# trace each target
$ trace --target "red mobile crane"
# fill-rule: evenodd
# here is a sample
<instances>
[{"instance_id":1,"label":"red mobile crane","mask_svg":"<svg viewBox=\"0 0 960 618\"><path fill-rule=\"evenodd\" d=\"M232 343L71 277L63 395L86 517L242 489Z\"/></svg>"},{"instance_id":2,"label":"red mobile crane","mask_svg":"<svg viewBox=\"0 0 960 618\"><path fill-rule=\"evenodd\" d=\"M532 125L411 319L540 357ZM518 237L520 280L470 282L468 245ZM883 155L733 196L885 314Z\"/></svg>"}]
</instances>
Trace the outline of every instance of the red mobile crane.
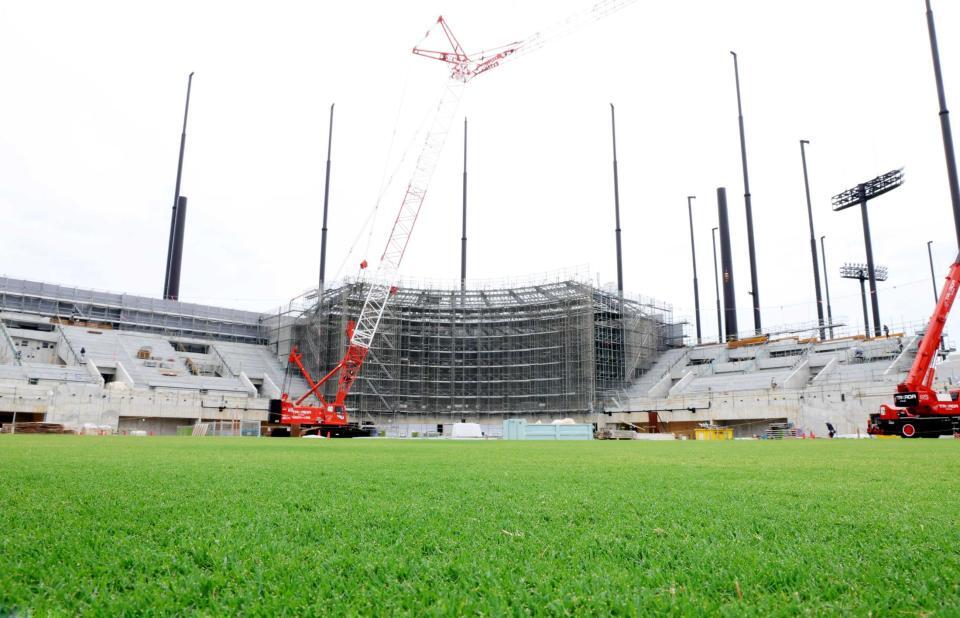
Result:
<instances>
[{"instance_id":1,"label":"red mobile crane","mask_svg":"<svg viewBox=\"0 0 960 618\"><path fill-rule=\"evenodd\" d=\"M960 389L950 390L948 399L942 399L933 388L934 370L932 364L939 346L946 321L960 286L960 255L952 265L935 309L920 345L915 360L905 381L898 385L893 406L882 404L879 412L869 415L868 432L875 435L898 435L906 438L935 437L960 433Z\"/></svg>"},{"instance_id":2,"label":"red mobile crane","mask_svg":"<svg viewBox=\"0 0 960 618\"><path fill-rule=\"evenodd\" d=\"M296 366L310 387L307 393L295 399L283 392L281 399L271 401L269 421L293 426L295 435L303 428L311 432L328 432L339 435L351 435L345 401L361 369L389 299L396 291L397 273L435 168L467 82L475 77L501 65L507 59L539 49L547 41L569 33L584 22L602 18L630 4L636 0L599 0L589 8L572 16L550 29L535 34L525 40L512 43L490 50L467 54L441 15L436 21L451 51L437 51L413 47L414 54L441 61L450 65L450 78L438 105L379 263L371 281L362 310L356 322L349 322L347 330L348 344L343 358L320 380L315 381L302 363L302 356L294 346L288 357L289 364ZM329 402L323 395L322 386L337 376L337 393ZM304 402L315 397L320 405L308 405ZM366 268L366 260L360 266Z\"/></svg>"}]
</instances>

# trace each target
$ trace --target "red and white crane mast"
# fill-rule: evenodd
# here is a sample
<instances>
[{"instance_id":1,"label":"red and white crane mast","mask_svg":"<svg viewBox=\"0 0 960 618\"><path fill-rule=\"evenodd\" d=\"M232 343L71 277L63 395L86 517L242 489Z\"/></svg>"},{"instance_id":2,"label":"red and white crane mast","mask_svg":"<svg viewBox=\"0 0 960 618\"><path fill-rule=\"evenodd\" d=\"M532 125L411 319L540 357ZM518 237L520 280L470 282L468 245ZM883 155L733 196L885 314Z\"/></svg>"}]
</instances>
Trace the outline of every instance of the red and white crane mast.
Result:
<instances>
[{"instance_id":1,"label":"red and white crane mast","mask_svg":"<svg viewBox=\"0 0 960 618\"><path fill-rule=\"evenodd\" d=\"M366 298L357 322L348 324L349 343L342 359L320 380L314 381L302 363L302 356L295 347L289 354L290 363L297 366L310 387L309 391L294 401L285 393L278 402L280 423L298 425L347 426L346 399L369 351L386 307L396 288L399 269L435 169L467 83L477 76L501 65L506 59L538 49L547 41L568 34L583 23L604 17L630 4L636 0L601 0L582 12L574 15L550 29L536 34L525 40L474 54L468 55L441 15L436 22L450 47L449 51L431 50L414 47L412 53L450 64L450 77L439 101L382 255L370 282ZM323 385L337 375L337 391L332 401L327 401L322 392ZM313 395L321 406L310 406L303 403Z\"/></svg>"}]
</instances>

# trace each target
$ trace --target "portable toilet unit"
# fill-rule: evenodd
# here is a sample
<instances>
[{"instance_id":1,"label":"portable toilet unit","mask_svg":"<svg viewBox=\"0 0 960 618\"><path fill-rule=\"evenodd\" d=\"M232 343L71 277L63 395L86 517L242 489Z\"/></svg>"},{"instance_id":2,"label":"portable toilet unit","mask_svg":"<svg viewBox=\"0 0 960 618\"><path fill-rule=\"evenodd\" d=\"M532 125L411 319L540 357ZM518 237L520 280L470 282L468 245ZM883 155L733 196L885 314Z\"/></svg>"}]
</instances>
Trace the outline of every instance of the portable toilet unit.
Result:
<instances>
[{"instance_id":1,"label":"portable toilet unit","mask_svg":"<svg viewBox=\"0 0 960 618\"><path fill-rule=\"evenodd\" d=\"M526 419L507 419L503 421L503 438L507 440L522 440L526 438L526 429L527 423Z\"/></svg>"}]
</instances>

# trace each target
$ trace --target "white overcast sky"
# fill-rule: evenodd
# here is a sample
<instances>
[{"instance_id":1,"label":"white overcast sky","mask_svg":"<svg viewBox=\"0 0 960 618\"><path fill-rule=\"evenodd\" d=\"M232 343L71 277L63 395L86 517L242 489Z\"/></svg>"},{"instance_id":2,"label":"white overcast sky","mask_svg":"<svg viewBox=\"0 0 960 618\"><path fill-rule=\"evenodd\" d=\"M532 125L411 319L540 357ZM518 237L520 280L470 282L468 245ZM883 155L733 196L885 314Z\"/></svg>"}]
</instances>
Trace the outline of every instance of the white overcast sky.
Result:
<instances>
[{"instance_id":1,"label":"white overcast sky","mask_svg":"<svg viewBox=\"0 0 960 618\"><path fill-rule=\"evenodd\" d=\"M716 225L716 186L728 187L741 329L750 328L749 276L731 48L739 53L765 327L815 319L810 252L798 139L806 138L817 235L826 234L834 314L856 326L862 323L858 284L836 276L842 262L865 260L859 212L831 212L830 195L896 167L907 168L904 187L871 203L875 260L890 267L890 280L880 286L881 317L890 325L927 319L933 303L925 242L933 239L938 279L956 253L923 0L679 0L667 2L640 0L624 10L472 81L431 186L402 270L405 277L456 280L459 270L462 115L470 117L469 277L481 279L520 278L570 268L606 283L616 280L609 102L616 103L626 289L673 303L677 317L693 316L686 195L697 195L694 212L705 337L716 331L710 229ZM385 234L376 228L368 251L366 234L348 256L383 182L408 148L409 136L434 105L447 74L441 63L411 56L410 49L443 13L469 52L523 38L590 5L590 0L451 2L421 0L401 2L7 2L0 4L0 124L0 272L15 277L154 296L161 293L187 73L195 71L182 189L189 202L181 293L182 300L267 311L317 283L328 108L336 101L329 227L328 279L356 275L359 260L378 256ZM948 100L960 132L960 2L935 1ZM392 219L405 178L403 168L381 203L377 221Z\"/></svg>"}]
</instances>

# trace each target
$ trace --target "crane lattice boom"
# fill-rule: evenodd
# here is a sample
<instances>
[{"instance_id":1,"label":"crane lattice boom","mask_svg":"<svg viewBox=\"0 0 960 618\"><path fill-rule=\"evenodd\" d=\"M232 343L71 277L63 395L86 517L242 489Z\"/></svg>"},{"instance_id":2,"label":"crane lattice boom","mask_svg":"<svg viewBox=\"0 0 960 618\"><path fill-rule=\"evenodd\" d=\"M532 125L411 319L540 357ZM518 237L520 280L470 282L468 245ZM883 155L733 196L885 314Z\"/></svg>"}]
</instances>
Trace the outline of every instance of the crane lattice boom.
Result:
<instances>
[{"instance_id":1,"label":"crane lattice boom","mask_svg":"<svg viewBox=\"0 0 960 618\"><path fill-rule=\"evenodd\" d=\"M412 48L414 54L442 61L450 65L450 77L438 104L380 261L373 276L358 321L348 325L348 346L343 358L320 380L314 381L302 363L302 357L296 347L290 351L289 362L300 370L310 387L309 391L293 402L285 392L279 402L281 422L287 424L312 424L342 426L347 424L345 401L369 351L386 307L394 291L399 269L435 169L467 83L475 77L501 65L505 59L541 48L547 41L567 34L583 23L604 17L630 4L636 0L601 0L590 7L551 28L522 41L479 53L468 55L441 15L435 24L441 28L450 50L441 51ZM338 388L334 399L329 403L322 394L322 385L337 375ZM303 403L313 395L320 401L321 407L308 406Z\"/></svg>"}]
</instances>

